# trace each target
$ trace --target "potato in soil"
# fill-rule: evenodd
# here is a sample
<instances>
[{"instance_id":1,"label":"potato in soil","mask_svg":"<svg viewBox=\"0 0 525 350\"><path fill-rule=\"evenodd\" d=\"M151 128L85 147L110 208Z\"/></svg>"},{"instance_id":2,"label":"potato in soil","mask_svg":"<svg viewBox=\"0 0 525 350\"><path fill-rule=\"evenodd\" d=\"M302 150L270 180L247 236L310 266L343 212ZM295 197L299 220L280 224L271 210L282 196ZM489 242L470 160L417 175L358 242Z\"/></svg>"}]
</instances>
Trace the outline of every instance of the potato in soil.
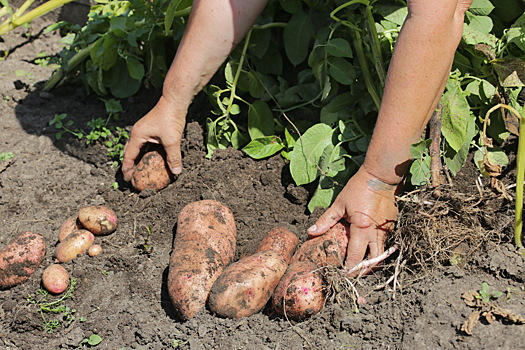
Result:
<instances>
[{"instance_id":1,"label":"potato in soil","mask_svg":"<svg viewBox=\"0 0 525 350\"><path fill-rule=\"evenodd\" d=\"M155 146L149 144L146 152L135 166L132 173L131 182L133 188L140 192L146 190L159 191L169 185L173 176L166 162L166 154L162 146L155 145Z\"/></svg>"},{"instance_id":2,"label":"potato in soil","mask_svg":"<svg viewBox=\"0 0 525 350\"><path fill-rule=\"evenodd\" d=\"M263 238L259 244L257 248L256 252L271 250L278 252L285 260L288 265L299 243L299 239L296 234L286 227L282 226L276 226L271 229Z\"/></svg>"},{"instance_id":3,"label":"potato in soil","mask_svg":"<svg viewBox=\"0 0 525 350\"><path fill-rule=\"evenodd\" d=\"M78 255L83 254L90 248L94 241L95 237L90 231L86 230L77 230L69 235L61 242L57 245L55 255L58 262L62 263L70 261L77 257Z\"/></svg>"},{"instance_id":4,"label":"potato in soil","mask_svg":"<svg viewBox=\"0 0 525 350\"><path fill-rule=\"evenodd\" d=\"M326 296L324 280L319 268L315 263L308 261L301 261L290 264L285 274L275 289L272 299L273 309L279 314L294 320L302 320L312 316L319 312L324 306Z\"/></svg>"},{"instance_id":5,"label":"potato in soil","mask_svg":"<svg viewBox=\"0 0 525 350\"><path fill-rule=\"evenodd\" d=\"M69 286L70 275L66 269L62 265L54 264L47 267L44 271L42 277L42 283L45 289L49 292L55 294L59 294L65 291Z\"/></svg>"},{"instance_id":6,"label":"potato in soil","mask_svg":"<svg viewBox=\"0 0 525 350\"><path fill-rule=\"evenodd\" d=\"M41 265L46 253L46 244L44 239L41 235L27 231L19 235L0 251L0 288L9 288L20 284L26 281L35 271Z\"/></svg>"},{"instance_id":7,"label":"potato in soil","mask_svg":"<svg viewBox=\"0 0 525 350\"><path fill-rule=\"evenodd\" d=\"M249 316L258 312L265 306L270 299L274 290L287 268L287 263L280 253L272 250L266 250L243 258L227 267L212 286L209 297L208 305L211 311L220 316L230 318L239 318Z\"/></svg>"},{"instance_id":8,"label":"potato in soil","mask_svg":"<svg viewBox=\"0 0 525 350\"><path fill-rule=\"evenodd\" d=\"M105 206L97 205L99 206L87 206L79 209L78 215L78 219L80 223L83 227L91 232L95 235L108 235L112 233L116 230L118 223L117 215L113 210Z\"/></svg>"},{"instance_id":9,"label":"potato in soil","mask_svg":"<svg viewBox=\"0 0 525 350\"><path fill-rule=\"evenodd\" d=\"M66 236L75 231L83 228L79 221L78 220L78 215L76 215L68 218L63 222L59 229L58 240L59 242L63 241Z\"/></svg>"}]
</instances>

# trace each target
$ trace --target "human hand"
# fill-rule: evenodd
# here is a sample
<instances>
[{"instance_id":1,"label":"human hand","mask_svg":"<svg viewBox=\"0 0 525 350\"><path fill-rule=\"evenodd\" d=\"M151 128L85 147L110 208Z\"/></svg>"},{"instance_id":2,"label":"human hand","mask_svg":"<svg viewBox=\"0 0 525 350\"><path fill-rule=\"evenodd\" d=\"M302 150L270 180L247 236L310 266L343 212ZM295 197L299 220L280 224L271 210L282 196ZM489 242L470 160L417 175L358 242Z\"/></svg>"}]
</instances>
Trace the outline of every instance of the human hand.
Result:
<instances>
[{"instance_id":1,"label":"human hand","mask_svg":"<svg viewBox=\"0 0 525 350\"><path fill-rule=\"evenodd\" d=\"M130 181L133 168L140 153L141 148L148 142L162 145L166 151L168 167L174 175L182 172L182 160L180 148L180 143L185 124L185 117L187 112L187 108L182 108L173 103L169 102L166 98L161 97L157 104L146 115L136 122L131 131L130 138L125 146L122 167L123 176L125 181Z\"/></svg>"},{"instance_id":2,"label":"human hand","mask_svg":"<svg viewBox=\"0 0 525 350\"><path fill-rule=\"evenodd\" d=\"M372 259L381 255L384 250L384 244L387 234L393 229L398 213L395 197L397 186L385 183L372 175L362 166L358 172L351 178L333 203L308 231L308 235L315 236L323 234L340 220L345 219L350 225L350 233L345 264L347 270L352 268L362 261L368 250L368 258ZM369 272L378 262L366 267L365 272ZM356 275L364 271L354 271L350 275Z\"/></svg>"}]
</instances>

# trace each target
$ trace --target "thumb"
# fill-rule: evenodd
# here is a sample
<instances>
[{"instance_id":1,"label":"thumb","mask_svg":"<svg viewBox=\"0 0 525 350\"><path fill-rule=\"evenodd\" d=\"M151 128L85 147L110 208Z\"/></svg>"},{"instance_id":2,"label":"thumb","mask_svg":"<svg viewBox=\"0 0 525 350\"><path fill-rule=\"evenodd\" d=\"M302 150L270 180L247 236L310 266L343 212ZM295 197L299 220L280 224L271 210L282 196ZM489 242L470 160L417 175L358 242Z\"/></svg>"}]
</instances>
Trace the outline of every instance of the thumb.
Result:
<instances>
[{"instance_id":1,"label":"thumb","mask_svg":"<svg viewBox=\"0 0 525 350\"><path fill-rule=\"evenodd\" d=\"M340 220L344 217L344 210L340 210L337 206L333 205L329 209L325 211L323 215L317 220L315 224L310 227L307 231L308 235L313 236L318 236L326 232Z\"/></svg>"},{"instance_id":2,"label":"thumb","mask_svg":"<svg viewBox=\"0 0 525 350\"><path fill-rule=\"evenodd\" d=\"M164 146L166 153L166 157L168 166L170 170L173 174L180 174L182 171L182 160L180 148L180 143L175 143L177 144L169 145L164 145Z\"/></svg>"}]
</instances>

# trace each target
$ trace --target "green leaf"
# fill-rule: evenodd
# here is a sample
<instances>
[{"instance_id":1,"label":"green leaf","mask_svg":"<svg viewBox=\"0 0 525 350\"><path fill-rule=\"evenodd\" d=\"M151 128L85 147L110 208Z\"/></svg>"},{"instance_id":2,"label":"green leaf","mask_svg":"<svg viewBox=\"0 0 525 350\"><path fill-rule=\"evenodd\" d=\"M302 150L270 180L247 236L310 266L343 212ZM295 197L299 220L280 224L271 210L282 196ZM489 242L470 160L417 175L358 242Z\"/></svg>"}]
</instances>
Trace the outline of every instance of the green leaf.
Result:
<instances>
[{"instance_id":1,"label":"green leaf","mask_svg":"<svg viewBox=\"0 0 525 350\"><path fill-rule=\"evenodd\" d=\"M297 13L298 12L302 10L302 0L279 0L279 4L283 10L291 14Z\"/></svg>"},{"instance_id":2,"label":"green leaf","mask_svg":"<svg viewBox=\"0 0 525 350\"><path fill-rule=\"evenodd\" d=\"M350 107L353 103L352 95L349 93L342 93L333 98L330 102L321 109L320 118L320 122L330 125L335 125L335 123L342 119L341 117L341 113L346 113Z\"/></svg>"},{"instance_id":3,"label":"green leaf","mask_svg":"<svg viewBox=\"0 0 525 350\"><path fill-rule=\"evenodd\" d=\"M313 195L308 204L308 211L313 212L316 207L324 208L328 208L331 204L335 196L335 187L327 188L323 188L319 185L315 191Z\"/></svg>"},{"instance_id":4,"label":"green leaf","mask_svg":"<svg viewBox=\"0 0 525 350\"><path fill-rule=\"evenodd\" d=\"M119 98L126 98L132 96L138 92L141 86L141 82L137 80L132 78L129 74L127 69L127 65L122 61L118 64L114 65L111 69L104 73L104 80L106 85L110 90L113 96Z\"/></svg>"},{"instance_id":5,"label":"green leaf","mask_svg":"<svg viewBox=\"0 0 525 350\"><path fill-rule=\"evenodd\" d=\"M338 82L344 85L350 85L355 80L356 76L355 68L349 61L344 58L338 57L334 57L329 59L329 74Z\"/></svg>"},{"instance_id":6,"label":"green leaf","mask_svg":"<svg viewBox=\"0 0 525 350\"><path fill-rule=\"evenodd\" d=\"M463 31L462 39L465 43L469 45L486 44L496 47L497 45L497 38L491 34L484 33L477 30L473 27L467 24L464 24Z\"/></svg>"},{"instance_id":7,"label":"green leaf","mask_svg":"<svg viewBox=\"0 0 525 350\"><path fill-rule=\"evenodd\" d=\"M129 56L126 61L127 65L127 67L130 77L136 80L141 81L144 76L145 72L144 67L140 60L135 57L131 56Z\"/></svg>"},{"instance_id":8,"label":"green leaf","mask_svg":"<svg viewBox=\"0 0 525 350\"><path fill-rule=\"evenodd\" d=\"M492 11L495 8L490 1L491 0L474 0L470 6L468 11L476 15L488 16Z\"/></svg>"},{"instance_id":9,"label":"green leaf","mask_svg":"<svg viewBox=\"0 0 525 350\"><path fill-rule=\"evenodd\" d=\"M99 344L103 341L102 337L96 334L92 334L89 338L88 340L88 344L92 346L95 346Z\"/></svg>"},{"instance_id":10,"label":"green leaf","mask_svg":"<svg viewBox=\"0 0 525 350\"><path fill-rule=\"evenodd\" d=\"M251 157L255 159L260 159L268 157L273 155L277 153L285 147L282 142L277 136L270 136L266 137L260 138L253 140L245 146L242 150Z\"/></svg>"},{"instance_id":11,"label":"green leaf","mask_svg":"<svg viewBox=\"0 0 525 350\"><path fill-rule=\"evenodd\" d=\"M337 57L345 57L349 58L353 57L353 55L351 47L348 41L342 38L336 38L329 40L326 46L325 47L326 52L330 55Z\"/></svg>"},{"instance_id":12,"label":"green leaf","mask_svg":"<svg viewBox=\"0 0 525 350\"><path fill-rule=\"evenodd\" d=\"M469 20L469 25L468 23L469 28L475 31L488 35L491 31L493 27L493 22L491 18L487 16L477 16L469 14L468 16Z\"/></svg>"},{"instance_id":13,"label":"green leaf","mask_svg":"<svg viewBox=\"0 0 525 350\"><path fill-rule=\"evenodd\" d=\"M442 132L449 145L457 152L464 145L467 134L467 127L470 116L470 107L465 96L465 94L461 89L457 80L453 80L448 86L448 90L442 97L443 110L442 119Z\"/></svg>"},{"instance_id":14,"label":"green leaf","mask_svg":"<svg viewBox=\"0 0 525 350\"><path fill-rule=\"evenodd\" d=\"M248 113L248 130L251 140L255 139L268 136L274 135L274 120L272 112L270 108L266 102L260 101L256 101L250 105Z\"/></svg>"},{"instance_id":15,"label":"green leaf","mask_svg":"<svg viewBox=\"0 0 525 350\"><path fill-rule=\"evenodd\" d=\"M410 175L411 173L410 180L412 185L417 186L422 186L430 183L431 176L430 171L430 163L431 161L430 156L424 156L426 157L415 159L410 168Z\"/></svg>"},{"instance_id":16,"label":"green leaf","mask_svg":"<svg viewBox=\"0 0 525 350\"><path fill-rule=\"evenodd\" d=\"M454 177L458 173L465 164L466 161L469 154L470 148L471 143L477 132L476 127L475 118L469 118L466 137L464 143L458 151L454 151L451 147L447 147L444 156L444 162L445 164Z\"/></svg>"},{"instance_id":17,"label":"green leaf","mask_svg":"<svg viewBox=\"0 0 525 350\"><path fill-rule=\"evenodd\" d=\"M271 42L271 30L253 30L250 40L249 51L252 54L256 57L260 59L264 56L266 52L267 52Z\"/></svg>"},{"instance_id":18,"label":"green leaf","mask_svg":"<svg viewBox=\"0 0 525 350\"><path fill-rule=\"evenodd\" d=\"M332 143L333 129L329 126L325 124L316 124L307 130L297 142L290 156L290 171L293 178L297 185L303 185L314 181L318 176L318 164L325 148Z\"/></svg>"},{"instance_id":19,"label":"green leaf","mask_svg":"<svg viewBox=\"0 0 525 350\"><path fill-rule=\"evenodd\" d=\"M297 65L303 62L309 54L309 45L311 40L314 35L314 30L310 14L300 11L301 12L294 13L284 29L283 37L285 50L288 58L293 65Z\"/></svg>"}]
</instances>

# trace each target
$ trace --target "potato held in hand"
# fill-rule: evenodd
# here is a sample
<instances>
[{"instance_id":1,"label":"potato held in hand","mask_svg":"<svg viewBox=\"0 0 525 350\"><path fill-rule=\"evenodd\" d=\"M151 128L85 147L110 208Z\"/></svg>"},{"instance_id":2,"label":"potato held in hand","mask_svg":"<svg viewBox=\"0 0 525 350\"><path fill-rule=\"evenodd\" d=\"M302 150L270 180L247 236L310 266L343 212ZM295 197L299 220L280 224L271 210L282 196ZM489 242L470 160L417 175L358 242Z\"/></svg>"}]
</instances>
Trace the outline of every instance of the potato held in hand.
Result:
<instances>
[{"instance_id":1,"label":"potato held in hand","mask_svg":"<svg viewBox=\"0 0 525 350\"><path fill-rule=\"evenodd\" d=\"M116 229L118 224L117 219L116 213L111 209L105 206L87 206L80 209L78 213L78 219L81 224L84 228L88 230L95 235L107 235L113 233Z\"/></svg>"},{"instance_id":2,"label":"potato held in hand","mask_svg":"<svg viewBox=\"0 0 525 350\"><path fill-rule=\"evenodd\" d=\"M146 152L135 166L132 174L131 183L134 189L138 191L143 191L149 189L154 191L158 191L168 186L171 181L172 177L171 171L169 169L165 160L166 155L164 150L162 147L158 146Z\"/></svg>"},{"instance_id":3,"label":"potato held in hand","mask_svg":"<svg viewBox=\"0 0 525 350\"><path fill-rule=\"evenodd\" d=\"M77 257L77 256L86 252L90 248L94 241L95 237L90 231L86 230L79 230L74 232L69 235L61 242L57 245L56 250L56 258L58 262L62 263L70 261Z\"/></svg>"},{"instance_id":4,"label":"potato held in hand","mask_svg":"<svg viewBox=\"0 0 525 350\"><path fill-rule=\"evenodd\" d=\"M9 288L21 284L27 280L41 264L45 256L46 250L46 246L44 238L38 234L30 232L24 232L17 237L6 246L0 253L0 288Z\"/></svg>"},{"instance_id":5,"label":"potato held in hand","mask_svg":"<svg viewBox=\"0 0 525 350\"><path fill-rule=\"evenodd\" d=\"M44 271L42 275L42 283L45 289L49 292L55 294L59 294L65 291L69 286L69 279L70 277L68 272L62 265L54 264L47 267Z\"/></svg>"}]
</instances>

